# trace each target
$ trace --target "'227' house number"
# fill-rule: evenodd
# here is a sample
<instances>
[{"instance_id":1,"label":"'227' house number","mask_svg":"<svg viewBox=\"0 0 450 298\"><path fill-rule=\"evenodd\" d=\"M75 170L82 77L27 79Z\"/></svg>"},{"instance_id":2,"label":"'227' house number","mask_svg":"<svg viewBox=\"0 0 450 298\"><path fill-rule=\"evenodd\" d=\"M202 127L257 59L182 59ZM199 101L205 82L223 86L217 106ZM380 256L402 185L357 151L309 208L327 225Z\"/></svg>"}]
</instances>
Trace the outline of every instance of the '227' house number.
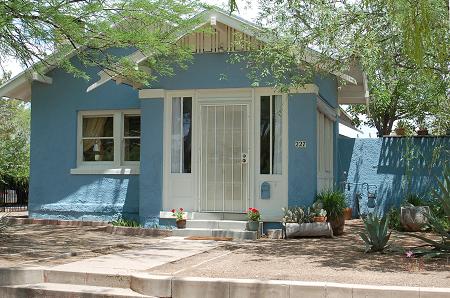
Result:
<instances>
[{"instance_id":1,"label":"'227' house number","mask_svg":"<svg viewBox=\"0 0 450 298\"><path fill-rule=\"evenodd\" d=\"M306 141L295 141L295 147L298 148L306 148Z\"/></svg>"}]
</instances>

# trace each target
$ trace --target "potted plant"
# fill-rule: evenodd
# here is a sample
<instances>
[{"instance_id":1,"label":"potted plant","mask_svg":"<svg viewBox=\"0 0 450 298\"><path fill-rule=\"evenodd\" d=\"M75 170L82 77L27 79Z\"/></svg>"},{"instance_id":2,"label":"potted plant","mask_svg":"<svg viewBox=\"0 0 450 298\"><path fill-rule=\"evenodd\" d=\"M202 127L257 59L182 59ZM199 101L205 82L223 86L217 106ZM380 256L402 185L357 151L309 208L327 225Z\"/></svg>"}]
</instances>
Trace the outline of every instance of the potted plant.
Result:
<instances>
[{"instance_id":1,"label":"potted plant","mask_svg":"<svg viewBox=\"0 0 450 298\"><path fill-rule=\"evenodd\" d=\"M255 208L249 208L247 214L248 218L247 229L250 231L258 231L259 229L259 224L261 216L259 210Z\"/></svg>"},{"instance_id":2,"label":"potted plant","mask_svg":"<svg viewBox=\"0 0 450 298\"><path fill-rule=\"evenodd\" d=\"M327 220L331 225L334 235L341 235L344 230L345 221L344 214L344 209L347 207L344 193L340 191L331 189L320 192L316 197L316 201L320 201L326 211L328 216Z\"/></svg>"},{"instance_id":3,"label":"potted plant","mask_svg":"<svg viewBox=\"0 0 450 298\"><path fill-rule=\"evenodd\" d=\"M428 225L428 219L431 213L430 211L430 207L426 205L426 201L421 197L415 194L408 194L405 199L400 209L400 221L402 226L406 231L415 232L420 231Z\"/></svg>"},{"instance_id":4,"label":"potted plant","mask_svg":"<svg viewBox=\"0 0 450 298\"><path fill-rule=\"evenodd\" d=\"M395 132L396 135L399 136L404 136L406 135L406 131L408 127L408 125L407 121L403 120L399 120L396 125Z\"/></svg>"},{"instance_id":5,"label":"potted plant","mask_svg":"<svg viewBox=\"0 0 450 298\"><path fill-rule=\"evenodd\" d=\"M182 208L177 209L179 210L172 209L172 217L173 215L176 219L176 224L177 228L182 229L186 228L186 220L184 217L184 209Z\"/></svg>"},{"instance_id":6,"label":"potted plant","mask_svg":"<svg viewBox=\"0 0 450 298\"><path fill-rule=\"evenodd\" d=\"M418 126L417 135L422 136L428 135L429 134L428 131L424 117L420 117L418 120Z\"/></svg>"},{"instance_id":7,"label":"potted plant","mask_svg":"<svg viewBox=\"0 0 450 298\"><path fill-rule=\"evenodd\" d=\"M313 218L314 222L326 222L327 219L326 214L327 216L327 211L324 209L320 209L319 211L318 209Z\"/></svg>"}]
</instances>

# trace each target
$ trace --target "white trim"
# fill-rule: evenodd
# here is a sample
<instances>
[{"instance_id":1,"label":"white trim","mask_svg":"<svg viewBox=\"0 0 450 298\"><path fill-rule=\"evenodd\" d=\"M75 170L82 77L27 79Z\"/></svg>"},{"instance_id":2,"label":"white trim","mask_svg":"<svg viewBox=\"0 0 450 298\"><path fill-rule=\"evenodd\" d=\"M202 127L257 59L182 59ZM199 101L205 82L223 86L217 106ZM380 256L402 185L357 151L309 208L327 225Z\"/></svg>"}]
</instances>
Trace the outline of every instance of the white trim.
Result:
<instances>
[{"instance_id":1,"label":"white trim","mask_svg":"<svg viewBox=\"0 0 450 298\"><path fill-rule=\"evenodd\" d=\"M319 96L317 96L317 110L323 114L328 118L333 121L336 121L337 119L337 111L330 106L324 99Z\"/></svg>"},{"instance_id":2,"label":"white trim","mask_svg":"<svg viewBox=\"0 0 450 298\"><path fill-rule=\"evenodd\" d=\"M52 84L53 80L52 78L45 75L42 75L36 72L33 72L32 75L32 80L35 81L46 84Z\"/></svg>"},{"instance_id":3,"label":"white trim","mask_svg":"<svg viewBox=\"0 0 450 298\"><path fill-rule=\"evenodd\" d=\"M141 89L143 90L139 90L139 98L142 99L155 99L164 98L166 93L165 89Z\"/></svg>"},{"instance_id":4,"label":"white trim","mask_svg":"<svg viewBox=\"0 0 450 298\"><path fill-rule=\"evenodd\" d=\"M84 166L82 167L75 168L70 170L70 174L76 175L83 174L97 174L102 175L100 174L109 175L136 175L140 174L140 166L128 167L125 166L117 168L105 167L94 166L90 167L86 166Z\"/></svg>"},{"instance_id":5,"label":"white trim","mask_svg":"<svg viewBox=\"0 0 450 298\"><path fill-rule=\"evenodd\" d=\"M122 110L99 110L79 111L77 115L77 168L69 170L71 174L139 174L139 169L140 161L124 161L124 125L123 121L125 115L140 115L141 113L139 109L124 109ZM86 116L112 116L114 121L113 128L114 150L114 161L83 161L83 138L82 133L83 117Z\"/></svg>"}]
</instances>

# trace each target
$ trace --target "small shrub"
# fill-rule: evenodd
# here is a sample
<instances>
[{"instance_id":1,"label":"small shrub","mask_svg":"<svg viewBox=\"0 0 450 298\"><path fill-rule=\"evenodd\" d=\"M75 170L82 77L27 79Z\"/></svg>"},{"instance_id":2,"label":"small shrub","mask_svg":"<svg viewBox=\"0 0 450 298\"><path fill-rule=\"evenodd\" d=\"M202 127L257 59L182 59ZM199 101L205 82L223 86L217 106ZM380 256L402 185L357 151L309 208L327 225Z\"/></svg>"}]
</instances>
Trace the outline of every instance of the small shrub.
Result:
<instances>
[{"instance_id":1,"label":"small shrub","mask_svg":"<svg viewBox=\"0 0 450 298\"><path fill-rule=\"evenodd\" d=\"M390 238L391 232L388 231L389 220L387 216L381 218L373 214L369 214L364 220L365 229L365 233L360 233L360 235L364 242L365 242L366 248L365 252L383 252L388 246L388 242Z\"/></svg>"},{"instance_id":2,"label":"small shrub","mask_svg":"<svg viewBox=\"0 0 450 298\"><path fill-rule=\"evenodd\" d=\"M416 194L411 193L407 195L406 196L403 204L406 205L411 205L417 207L427 205L427 203L425 199L423 197Z\"/></svg>"},{"instance_id":3,"label":"small shrub","mask_svg":"<svg viewBox=\"0 0 450 298\"><path fill-rule=\"evenodd\" d=\"M345 198L345 194L341 191L334 190L326 190L319 193L316 197L316 202L321 202L322 208L326 210L328 217L332 219L336 219L343 216L343 211L347 206Z\"/></svg>"},{"instance_id":4,"label":"small shrub","mask_svg":"<svg viewBox=\"0 0 450 298\"><path fill-rule=\"evenodd\" d=\"M400 219L400 209L394 207L390 209L387 216L388 216L388 218L389 228L392 229L399 231L403 230L402 229L402 227Z\"/></svg>"},{"instance_id":5,"label":"small shrub","mask_svg":"<svg viewBox=\"0 0 450 298\"><path fill-rule=\"evenodd\" d=\"M116 220L111 222L113 226L130 227L141 227L141 226L137 221L133 220L126 219L120 218Z\"/></svg>"},{"instance_id":6,"label":"small shrub","mask_svg":"<svg viewBox=\"0 0 450 298\"><path fill-rule=\"evenodd\" d=\"M283 220L283 222L288 223L309 223L313 222L313 217L315 216L315 212L312 211L311 208L307 207L308 208L297 206L291 206L293 207L283 208L282 209L284 213Z\"/></svg>"}]
</instances>

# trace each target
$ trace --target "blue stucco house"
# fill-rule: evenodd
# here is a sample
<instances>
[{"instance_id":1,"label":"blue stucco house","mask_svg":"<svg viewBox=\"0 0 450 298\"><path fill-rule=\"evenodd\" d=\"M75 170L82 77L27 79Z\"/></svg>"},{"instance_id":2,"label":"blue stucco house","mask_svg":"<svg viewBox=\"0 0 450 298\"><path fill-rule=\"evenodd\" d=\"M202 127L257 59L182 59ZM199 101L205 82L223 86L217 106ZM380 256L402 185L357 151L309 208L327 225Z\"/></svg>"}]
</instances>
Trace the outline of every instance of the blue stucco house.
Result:
<instances>
[{"instance_id":1,"label":"blue stucco house","mask_svg":"<svg viewBox=\"0 0 450 298\"><path fill-rule=\"evenodd\" d=\"M280 93L271 86L253 87L244 64L228 63L230 53L237 50L232 43L233 34L238 33L249 39L254 38L249 27L253 25L237 17L213 9L204 13L204 25L213 27L213 33L192 32L180 37L180 42L191 45L195 53L193 62L186 70L178 70L174 76L161 78L149 88L133 88L101 73L98 69L92 72L91 81L75 78L60 69L54 69L41 76L28 69L0 87L0 96L23 99L32 103L31 136L31 160L29 216L35 218L95 220L111 220L120 216L137 220L148 226L159 223L161 218L168 218L170 209L182 207L188 212L243 214L250 207L260 208L264 221L275 221L281 218L281 208L290 205L306 205L312 202L317 191L333 185L337 178L337 138L340 119L340 104L366 103L367 91L364 74L357 65L345 74L318 75L314 81L288 93Z\"/></svg>"}]
</instances>

